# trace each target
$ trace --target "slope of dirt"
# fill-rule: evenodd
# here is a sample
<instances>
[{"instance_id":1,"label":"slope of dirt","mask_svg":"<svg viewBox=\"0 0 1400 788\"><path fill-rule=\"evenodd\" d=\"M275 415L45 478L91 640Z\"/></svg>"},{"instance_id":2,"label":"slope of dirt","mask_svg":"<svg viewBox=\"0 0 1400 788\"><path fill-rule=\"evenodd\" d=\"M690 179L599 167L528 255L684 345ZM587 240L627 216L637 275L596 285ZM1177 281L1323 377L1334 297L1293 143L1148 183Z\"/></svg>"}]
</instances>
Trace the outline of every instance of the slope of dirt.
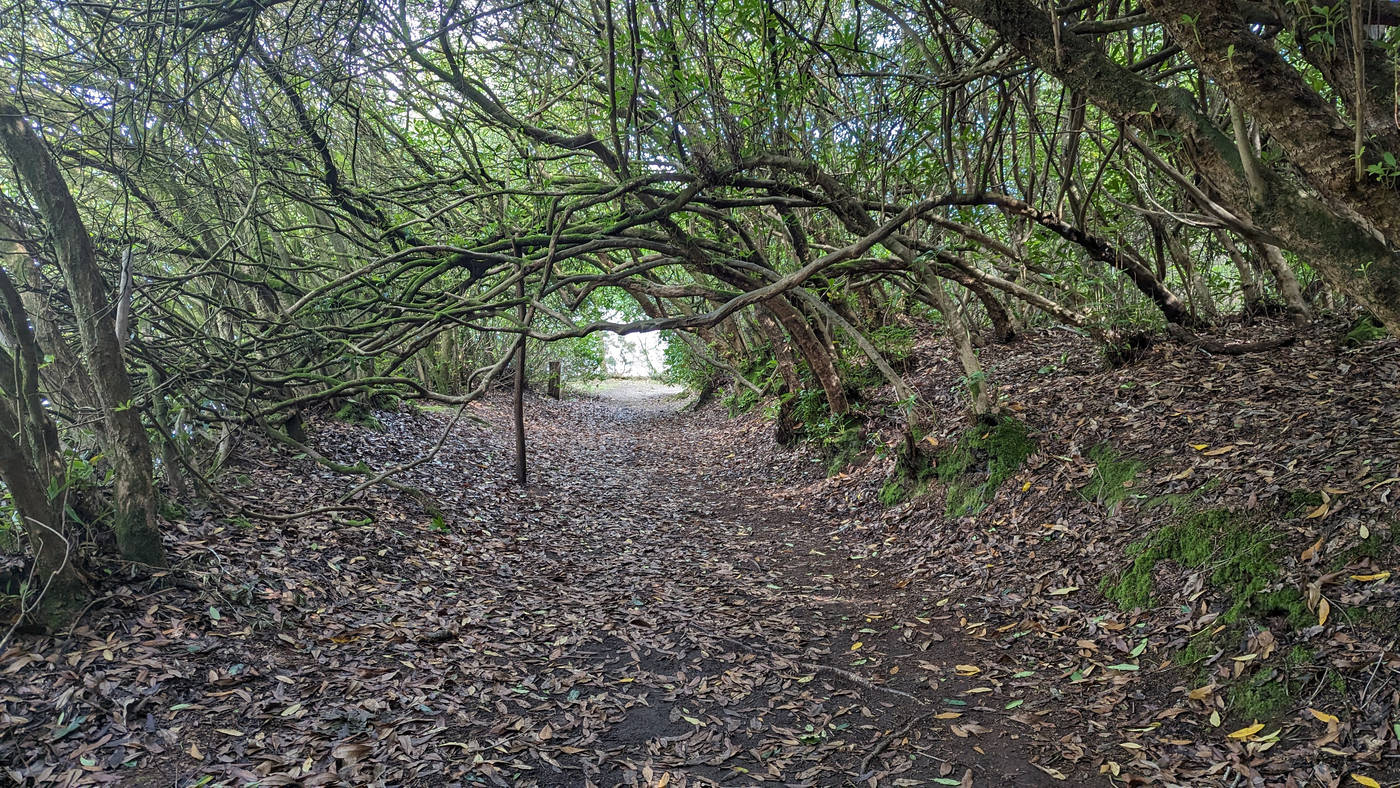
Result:
<instances>
[{"instance_id":1,"label":"slope of dirt","mask_svg":"<svg viewBox=\"0 0 1400 788\"><path fill-rule=\"evenodd\" d=\"M458 427L438 457L401 478L427 494L436 516L405 493L377 487L356 499L371 516L337 521L326 515L262 524L204 510L168 526L178 586L106 583L103 596L69 637L19 640L0 658L0 763L14 782L33 785L368 784L401 785L823 785L1050 784L1026 738L1036 720L1005 710L1016 688L984 681L954 634L956 615L932 598L898 610L882 604L878 586L821 548L846 525L801 505L775 503L775 492L815 480L807 456L774 452L761 430L712 415L676 415L674 400L625 386L609 399L530 403L532 487L523 492L508 484L507 413L500 403L473 407L486 427ZM238 497L260 508L327 505L358 481L258 446L248 446L229 475ZM379 413L380 433L328 421L314 425L318 446L339 461L385 467L412 459L435 443L450 417L438 412Z\"/></svg>"},{"instance_id":2,"label":"slope of dirt","mask_svg":"<svg viewBox=\"0 0 1400 788\"><path fill-rule=\"evenodd\" d=\"M1089 342L1060 331L984 350L982 358L1005 411L1027 423L1038 449L975 517L945 517L945 489L935 482L912 502L886 509L875 501L894 461L878 458L801 493L851 524L839 554L890 586L889 596L924 589L949 596L964 615L960 634L998 655L992 679L1036 671L1023 709L1060 709L1060 733L1040 753L1043 760L1130 780L1188 785L1279 785L1400 784L1400 589L1400 343L1392 339L1349 348L1342 323L1312 328L1290 347L1240 357L1216 356L1175 343L1160 343L1129 368L1108 369ZM1231 621L1230 560L1223 536L1205 545L1208 558L1198 566L1163 559L1151 572L1152 600L1144 609L1123 610L1100 591L1134 566L1134 550L1193 515L1235 527L1275 563L1249 600L1276 600ZM939 341L926 339L915 356L917 388L944 414L959 410L958 371ZM1096 494L1094 448L1104 445L1138 467L1117 503ZM945 419L930 439L946 448L969 426L965 420ZM1222 339L1256 339L1260 332L1235 325ZM880 440L894 444L892 428Z\"/></svg>"}]
</instances>

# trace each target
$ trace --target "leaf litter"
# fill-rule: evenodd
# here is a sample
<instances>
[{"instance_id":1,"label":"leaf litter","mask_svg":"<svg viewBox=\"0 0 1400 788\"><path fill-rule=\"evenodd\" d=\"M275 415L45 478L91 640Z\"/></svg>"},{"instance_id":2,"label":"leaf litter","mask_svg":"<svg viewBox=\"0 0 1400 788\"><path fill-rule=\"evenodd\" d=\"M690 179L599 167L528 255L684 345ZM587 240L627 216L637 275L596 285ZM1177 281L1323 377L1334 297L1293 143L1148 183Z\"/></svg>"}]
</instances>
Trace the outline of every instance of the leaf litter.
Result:
<instances>
[{"instance_id":1,"label":"leaf litter","mask_svg":"<svg viewBox=\"0 0 1400 788\"><path fill-rule=\"evenodd\" d=\"M103 581L99 601L69 637L15 641L0 659L0 764L18 784L257 784L552 785L1390 785L1400 782L1400 659L1396 652L1395 497L1400 480L1400 348L1392 339L1344 349L1324 324L1274 354L1225 358L1165 342L1134 367L1105 371L1086 341L1057 331L982 352L1007 410L1026 420L1039 448L976 515L946 519L938 487L893 509L877 503L893 459L878 457L827 479L820 456L778 449L762 419L676 412L675 404L637 388L558 403L530 398L531 488L510 484L505 403L493 400L471 407L480 424L459 424L437 457L402 476L419 494L376 486L355 496L370 518L324 515L252 527L214 510L197 510L167 526L176 583ZM1190 509L1243 511L1270 525L1282 559L1264 591L1296 590L1309 621L1286 621L1278 610L1227 623L1228 601L1203 570L1166 560L1152 572L1152 605L1124 611L1101 594L1099 582L1131 564L1129 549ZM359 482L250 440L229 469L239 501L291 510L333 503ZM379 414L383 432L317 421L317 447L339 461L385 467L411 462L435 444L451 418L435 410ZM914 384L941 413L957 412L956 370L934 339L922 341ZM1095 475L1091 449L1104 443L1144 465L1121 500L1082 494ZM1289 703L1269 716L1243 717L1235 687L1284 682ZM929 446L952 445L962 425L950 419L928 437Z\"/></svg>"},{"instance_id":2,"label":"leaf litter","mask_svg":"<svg viewBox=\"0 0 1400 788\"><path fill-rule=\"evenodd\" d=\"M950 668L958 652L939 633L947 615L895 622L848 592L839 562L808 563L806 542L819 543L827 523L799 507L774 502L773 491L793 479L814 480L805 456L777 451L757 424L684 413L654 396L620 400L530 401L531 488L511 485L504 403L491 401L472 408L488 427L460 425L436 458L399 478L423 494L373 487L354 499L372 518L322 516L251 526L208 509L167 524L178 583L164 587L109 581L99 602L70 637L20 640L0 660L0 760L8 777L22 784L499 785L970 785L968 776L1030 784L1054 782L1028 765L1029 748L977 720L1004 713L1002 692L984 702ZM228 470L238 500L300 508L332 503L358 481L257 443L248 443ZM314 426L318 449L337 461L386 467L409 462L436 442L450 417L433 410L378 414L382 432L321 419ZM890 674L906 651L933 661ZM964 713L952 728L930 718L947 707Z\"/></svg>"}]
</instances>

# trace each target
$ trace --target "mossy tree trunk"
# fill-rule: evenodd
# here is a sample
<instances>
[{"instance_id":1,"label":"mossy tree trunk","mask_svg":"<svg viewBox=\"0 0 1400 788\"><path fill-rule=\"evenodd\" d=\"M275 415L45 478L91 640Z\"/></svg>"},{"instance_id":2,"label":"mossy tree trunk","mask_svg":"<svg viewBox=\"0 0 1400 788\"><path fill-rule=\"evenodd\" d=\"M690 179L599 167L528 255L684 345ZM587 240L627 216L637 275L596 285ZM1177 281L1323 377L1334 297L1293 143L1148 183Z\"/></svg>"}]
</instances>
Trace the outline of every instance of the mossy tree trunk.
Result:
<instances>
[{"instance_id":1,"label":"mossy tree trunk","mask_svg":"<svg viewBox=\"0 0 1400 788\"><path fill-rule=\"evenodd\" d=\"M54 631L70 623L87 601L87 588L63 529L61 496L64 491L57 428L44 407L39 388L41 354L18 293L5 269L0 270L0 355L7 372L0 376L0 479L4 484L20 517L34 557L33 584L23 601L27 616L46 631Z\"/></svg>"},{"instance_id":2,"label":"mossy tree trunk","mask_svg":"<svg viewBox=\"0 0 1400 788\"><path fill-rule=\"evenodd\" d=\"M156 526L155 495L151 454L146 431L137 411L122 348L117 335L111 295L97 263L95 248L57 164L16 107L0 100L0 147L11 161L20 180L38 204L54 246L57 262L68 294L82 348L84 364L88 370L100 410L114 472L113 501L113 524L120 553L129 561L155 566L165 566L164 552Z\"/></svg>"}]
</instances>

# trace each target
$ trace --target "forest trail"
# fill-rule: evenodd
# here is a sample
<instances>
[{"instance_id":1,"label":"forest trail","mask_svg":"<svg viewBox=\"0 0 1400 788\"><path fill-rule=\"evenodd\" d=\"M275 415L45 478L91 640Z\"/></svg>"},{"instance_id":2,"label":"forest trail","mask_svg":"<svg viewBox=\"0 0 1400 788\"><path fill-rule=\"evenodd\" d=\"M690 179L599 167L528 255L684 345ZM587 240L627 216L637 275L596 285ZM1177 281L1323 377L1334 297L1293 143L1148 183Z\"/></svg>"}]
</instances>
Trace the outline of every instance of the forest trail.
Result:
<instances>
[{"instance_id":1,"label":"forest trail","mask_svg":"<svg viewBox=\"0 0 1400 788\"><path fill-rule=\"evenodd\" d=\"M681 411L683 392L640 381L610 381L593 396L534 413L529 427L541 454L561 452L547 465L536 455L530 498L540 511L540 524L564 536L554 560L568 564L558 598L592 611L607 611L602 646L614 654L591 669L627 686L622 712L598 738L612 747L595 782L657 785L669 771L671 783L738 785L764 781L803 785L1053 784L1029 764L1030 752L1019 725L1005 725L1003 707L975 702L976 681L956 675L955 665L976 661L964 643L945 639L946 619L929 599L925 611L891 606L888 586L822 549L843 523L807 508L798 490L810 479L790 456L777 461L733 442L734 423ZM933 665L953 681L928 680ZM594 574L578 575L569 569L591 564Z\"/></svg>"},{"instance_id":2,"label":"forest trail","mask_svg":"<svg viewBox=\"0 0 1400 788\"><path fill-rule=\"evenodd\" d=\"M775 449L757 422L729 420L713 410L682 414L674 393L626 383L592 398L528 401L532 485L524 492L510 483L508 409L500 400L471 406L486 425L457 427L439 457L401 477L432 498L436 514L405 493L377 487L357 499L373 516L332 522L324 514L280 524L243 522L216 511L193 512L175 524L177 567L197 581L151 590L114 583L71 638L23 641L3 655L9 713L0 758L17 782L40 785L298 784L611 786L616 785L1055 785L1031 764L1030 717L1014 719L1004 685L971 675L979 658L958 637L957 614L934 598L896 593L871 570L826 546L859 539L859 527L812 507L804 489L825 479L807 455ZM367 460L382 468L420 455L434 444L451 417L428 410L381 414L379 431L324 420L315 424L317 445L343 462ZM358 481L264 447L249 446L229 471L243 500L312 506L332 500Z\"/></svg>"}]
</instances>

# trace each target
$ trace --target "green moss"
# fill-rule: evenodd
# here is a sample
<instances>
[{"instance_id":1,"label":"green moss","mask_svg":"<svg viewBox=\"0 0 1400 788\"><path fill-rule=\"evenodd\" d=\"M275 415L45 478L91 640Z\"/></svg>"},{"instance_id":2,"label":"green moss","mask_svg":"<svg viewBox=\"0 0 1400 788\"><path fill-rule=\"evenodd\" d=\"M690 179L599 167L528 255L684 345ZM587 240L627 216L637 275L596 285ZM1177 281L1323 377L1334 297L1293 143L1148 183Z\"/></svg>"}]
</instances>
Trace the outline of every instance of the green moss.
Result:
<instances>
[{"instance_id":1,"label":"green moss","mask_svg":"<svg viewBox=\"0 0 1400 788\"><path fill-rule=\"evenodd\" d=\"M1300 667L1309 663L1315 656L1314 652L1307 648L1301 645L1294 645L1285 658L1285 664L1292 668Z\"/></svg>"},{"instance_id":2,"label":"green moss","mask_svg":"<svg viewBox=\"0 0 1400 788\"><path fill-rule=\"evenodd\" d=\"M904 482L898 479L891 479L884 484L878 495L878 499L883 506L890 507L897 505L908 497L908 491Z\"/></svg>"},{"instance_id":3,"label":"green moss","mask_svg":"<svg viewBox=\"0 0 1400 788\"><path fill-rule=\"evenodd\" d=\"M1173 656L1173 660L1177 665L1187 666L1195 664L1212 656L1219 650L1211 630L1208 629L1188 639L1187 645Z\"/></svg>"},{"instance_id":4,"label":"green moss","mask_svg":"<svg viewBox=\"0 0 1400 788\"><path fill-rule=\"evenodd\" d=\"M1012 417L1001 417L990 423L980 423L964 433L954 445L939 455L935 470L938 479L947 486L947 516L959 517L978 512L985 507L998 487L1021 467L1036 447L1024 424Z\"/></svg>"},{"instance_id":5,"label":"green moss","mask_svg":"<svg viewBox=\"0 0 1400 788\"><path fill-rule=\"evenodd\" d=\"M1129 547L1132 565L1114 580L1107 577L1100 587L1104 594L1124 608L1148 607L1153 604L1152 573L1160 561L1172 561L1185 567L1211 570L1210 584L1225 593L1229 606L1220 619L1226 623L1237 622L1244 614L1267 615L1281 609L1293 622L1302 606L1301 596L1292 589L1264 593L1264 589L1279 571L1276 548L1277 534L1270 528L1261 526L1230 510L1214 509L1196 513L1162 529L1150 537Z\"/></svg>"},{"instance_id":6,"label":"green moss","mask_svg":"<svg viewBox=\"0 0 1400 788\"><path fill-rule=\"evenodd\" d=\"M1400 549L1400 528L1395 524L1377 524L1369 527L1369 536L1341 553L1333 562L1333 569L1339 569L1365 559L1380 561L1390 560Z\"/></svg>"},{"instance_id":7,"label":"green moss","mask_svg":"<svg viewBox=\"0 0 1400 788\"><path fill-rule=\"evenodd\" d=\"M1344 339L1344 345L1355 347L1387 337L1387 332L1383 325L1374 318L1368 315L1357 320L1351 327Z\"/></svg>"},{"instance_id":8,"label":"green moss","mask_svg":"<svg viewBox=\"0 0 1400 788\"><path fill-rule=\"evenodd\" d=\"M1297 517L1315 509L1323 503L1322 496L1320 492L1305 490L1293 490L1285 497L1283 505L1288 517Z\"/></svg>"},{"instance_id":9,"label":"green moss","mask_svg":"<svg viewBox=\"0 0 1400 788\"><path fill-rule=\"evenodd\" d=\"M1229 710L1241 720L1270 719L1283 712L1295 703L1287 681L1271 669L1262 669L1245 678L1231 684L1225 692Z\"/></svg>"},{"instance_id":10,"label":"green moss","mask_svg":"<svg viewBox=\"0 0 1400 788\"><path fill-rule=\"evenodd\" d=\"M340 421L374 430L383 430L383 425L375 416L371 407L363 402L353 400L345 402L336 412L332 418Z\"/></svg>"},{"instance_id":11,"label":"green moss","mask_svg":"<svg viewBox=\"0 0 1400 788\"><path fill-rule=\"evenodd\" d=\"M188 512L184 506L177 502L167 497L163 497L160 502L159 511L161 517L167 520L178 520L187 516Z\"/></svg>"},{"instance_id":12,"label":"green moss","mask_svg":"<svg viewBox=\"0 0 1400 788\"><path fill-rule=\"evenodd\" d=\"M1305 628L1315 623L1315 614L1308 610L1304 596L1295 588L1289 587L1263 593L1254 598L1250 606L1251 610L1262 616L1280 616L1285 618L1290 626L1295 629Z\"/></svg>"},{"instance_id":13,"label":"green moss","mask_svg":"<svg viewBox=\"0 0 1400 788\"><path fill-rule=\"evenodd\" d=\"M1090 483L1080 490L1080 495L1087 500L1095 501L1109 507L1114 507L1128 496L1134 479L1143 466L1140 461L1122 459L1107 443L1093 447L1089 453L1089 458L1095 462L1095 469Z\"/></svg>"},{"instance_id":14,"label":"green moss","mask_svg":"<svg viewBox=\"0 0 1400 788\"><path fill-rule=\"evenodd\" d=\"M1329 669L1329 681L1333 690L1339 695L1345 695L1347 690L1347 683L1345 678L1340 672Z\"/></svg>"}]
</instances>

